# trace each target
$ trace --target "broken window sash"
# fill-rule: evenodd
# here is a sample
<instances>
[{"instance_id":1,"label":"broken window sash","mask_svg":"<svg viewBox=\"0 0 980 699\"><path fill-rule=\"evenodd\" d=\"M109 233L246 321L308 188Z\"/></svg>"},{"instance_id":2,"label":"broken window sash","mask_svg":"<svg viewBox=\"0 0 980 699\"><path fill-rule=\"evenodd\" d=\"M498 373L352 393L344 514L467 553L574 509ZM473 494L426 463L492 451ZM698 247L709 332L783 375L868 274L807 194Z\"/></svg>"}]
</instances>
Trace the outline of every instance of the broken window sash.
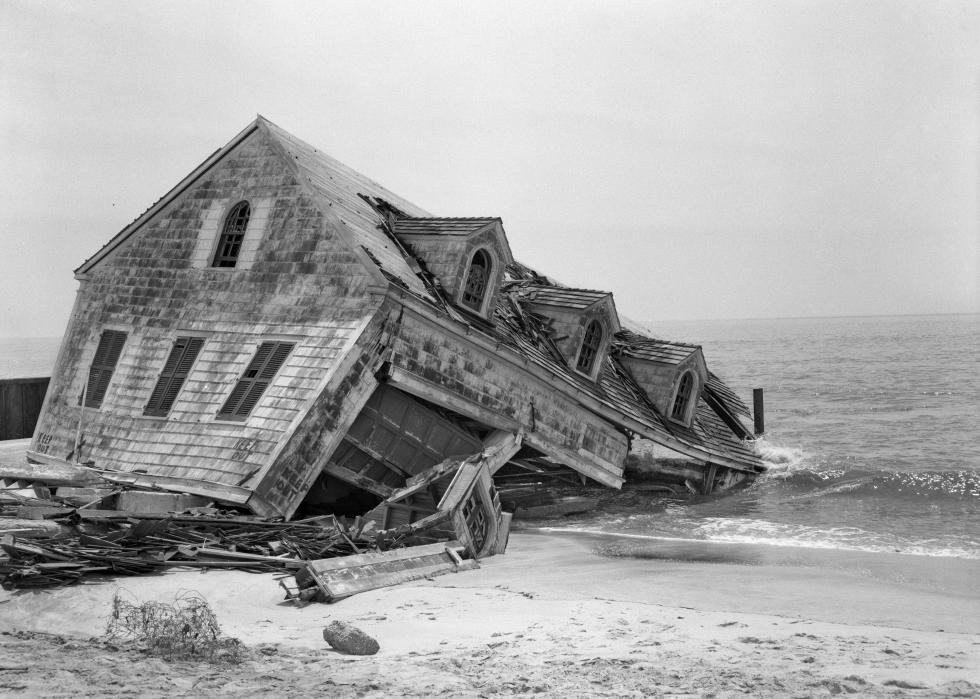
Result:
<instances>
[{"instance_id":1,"label":"broken window sash","mask_svg":"<svg viewBox=\"0 0 980 699\"><path fill-rule=\"evenodd\" d=\"M105 330L102 334L89 372L84 403L85 407L100 408L126 339L127 333L114 330Z\"/></svg>"},{"instance_id":2,"label":"broken window sash","mask_svg":"<svg viewBox=\"0 0 980 699\"><path fill-rule=\"evenodd\" d=\"M236 266L250 216L250 207L248 201L241 201L233 207L227 216L212 262L212 267L223 267L232 268Z\"/></svg>"},{"instance_id":3,"label":"broken window sash","mask_svg":"<svg viewBox=\"0 0 980 699\"><path fill-rule=\"evenodd\" d=\"M602 329L600 323L596 320L592 320L587 327L583 341L580 350L576 368L580 372L590 375L594 367L596 358L602 341Z\"/></svg>"},{"instance_id":4,"label":"broken window sash","mask_svg":"<svg viewBox=\"0 0 980 699\"><path fill-rule=\"evenodd\" d=\"M151 416L167 416L204 342L204 338L198 337L178 337L175 343L153 390L144 411L144 415Z\"/></svg>"},{"instance_id":5,"label":"broken window sash","mask_svg":"<svg viewBox=\"0 0 980 699\"><path fill-rule=\"evenodd\" d=\"M490 278L491 262L487 253L482 249L475 252L470 264L461 297L461 304L477 311L481 311Z\"/></svg>"},{"instance_id":6,"label":"broken window sash","mask_svg":"<svg viewBox=\"0 0 980 699\"><path fill-rule=\"evenodd\" d=\"M262 343L218 414L218 419L242 420L249 415L294 347L296 343L272 341Z\"/></svg>"},{"instance_id":7,"label":"broken window sash","mask_svg":"<svg viewBox=\"0 0 980 699\"><path fill-rule=\"evenodd\" d=\"M489 526L487 520L485 510L477 500L479 496L476 492L473 492L468 500L464 503L462 512L468 530L472 540L472 550L476 552L482 551L487 539Z\"/></svg>"},{"instance_id":8,"label":"broken window sash","mask_svg":"<svg viewBox=\"0 0 980 699\"><path fill-rule=\"evenodd\" d=\"M680 421L684 421L686 416L688 403L693 391L694 378L691 372L687 371L681 377L671 410L671 418Z\"/></svg>"}]
</instances>

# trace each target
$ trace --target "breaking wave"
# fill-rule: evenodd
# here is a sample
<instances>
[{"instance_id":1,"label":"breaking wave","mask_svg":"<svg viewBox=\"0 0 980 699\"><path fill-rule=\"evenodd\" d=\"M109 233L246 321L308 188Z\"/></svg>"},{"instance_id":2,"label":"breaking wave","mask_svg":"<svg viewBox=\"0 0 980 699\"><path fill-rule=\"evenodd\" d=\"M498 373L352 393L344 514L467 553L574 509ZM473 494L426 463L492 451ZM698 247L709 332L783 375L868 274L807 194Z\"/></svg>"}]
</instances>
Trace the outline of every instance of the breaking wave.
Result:
<instances>
[{"instance_id":1,"label":"breaking wave","mask_svg":"<svg viewBox=\"0 0 980 699\"><path fill-rule=\"evenodd\" d=\"M816 469L798 467L794 469L768 474L758 480L754 487L760 490L782 491L787 495L812 498L825 497L846 497L851 498L872 496L879 499L895 498L902 499L914 498L933 501L937 499L966 500L980 500L980 472L964 470L926 471L890 471L836 468Z\"/></svg>"},{"instance_id":2,"label":"breaking wave","mask_svg":"<svg viewBox=\"0 0 980 699\"><path fill-rule=\"evenodd\" d=\"M745 544L763 544L772 546L827 549L961 558L980 559L980 549L975 541L968 539L939 541L933 538L909 539L899 534L891 535L880 532L871 532L854 526L831 527L823 528L796 524L780 523L756 519L722 518L702 520L694 533L695 538L720 543Z\"/></svg>"},{"instance_id":3,"label":"breaking wave","mask_svg":"<svg viewBox=\"0 0 980 699\"><path fill-rule=\"evenodd\" d=\"M801 448L775 445L764 437L755 442L756 449L768 470L766 474L770 477L779 477L788 475L804 467L807 455Z\"/></svg>"}]
</instances>

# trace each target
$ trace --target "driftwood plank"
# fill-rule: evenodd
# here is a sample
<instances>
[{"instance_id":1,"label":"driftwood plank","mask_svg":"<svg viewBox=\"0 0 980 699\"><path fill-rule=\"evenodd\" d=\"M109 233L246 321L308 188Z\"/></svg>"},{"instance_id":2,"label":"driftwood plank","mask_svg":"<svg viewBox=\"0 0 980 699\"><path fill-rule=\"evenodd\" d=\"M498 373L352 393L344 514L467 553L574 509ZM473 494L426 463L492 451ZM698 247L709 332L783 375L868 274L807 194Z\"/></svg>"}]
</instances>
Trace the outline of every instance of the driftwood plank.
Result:
<instances>
[{"instance_id":1,"label":"driftwood plank","mask_svg":"<svg viewBox=\"0 0 980 699\"><path fill-rule=\"evenodd\" d=\"M306 566L311 572L324 573L340 569L371 564L383 560L391 561L412 558L444 552L446 548L458 548L462 546L456 541L451 541L397 549L383 552L375 552L339 557L309 561Z\"/></svg>"},{"instance_id":2,"label":"driftwood plank","mask_svg":"<svg viewBox=\"0 0 980 699\"><path fill-rule=\"evenodd\" d=\"M337 601L358 593L460 571L479 567L475 561L466 561L461 567L447 557L445 552L440 556L430 556L403 562L412 564L400 570L378 571L361 570L362 575L346 580L330 580L327 584L329 591L328 602Z\"/></svg>"},{"instance_id":3,"label":"driftwood plank","mask_svg":"<svg viewBox=\"0 0 980 699\"><path fill-rule=\"evenodd\" d=\"M305 561L280 557L246 553L206 547L201 547L197 549L197 554L201 556L222 558L248 562L249 561L269 563L273 563L288 568L299 569L305 565Z\"/></svg>"},{"instance_id":4,"label":"driftwood plank","mask_svg":"<svg viewBox=\"0 0 980 699\"><path fill-rule=\"evenodd\" d=\"M88 486L102 483L98 474L89 468L67 464L42 464L12 463L2 462L0 466L0 479L13 480L55 486Z\"/></svg>"},{"instance_id":5,"label":"driftwood plank","mask_svg":"<svg viewBox=\"0 0 980 699\"><path fill-rule=\"evenodd\" d=\"M458 542L444 542L387 551L313 561L296 574L296 582L301 589L315 587L319 590L319 600L327 602L334 602L357 593L448 573L478 568L476 561L462 561L453 549L459 546Z\"/></svg>"}]
</instances>

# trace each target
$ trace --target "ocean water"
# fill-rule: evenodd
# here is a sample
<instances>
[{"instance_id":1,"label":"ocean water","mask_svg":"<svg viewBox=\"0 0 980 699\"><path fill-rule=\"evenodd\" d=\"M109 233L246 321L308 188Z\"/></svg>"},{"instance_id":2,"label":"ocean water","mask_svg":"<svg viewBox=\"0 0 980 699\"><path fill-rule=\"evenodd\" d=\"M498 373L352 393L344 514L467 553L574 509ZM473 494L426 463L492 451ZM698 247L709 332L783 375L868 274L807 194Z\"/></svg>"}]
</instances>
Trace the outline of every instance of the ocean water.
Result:
<instances>
[{"instance_id":1,"label":"ocean water","mask_svg":"<svg viewBox=\"0 0 980 699\"><path fill-rule=\"evenodd\" d=\"M689 541L719 544L780 547L778 554L791 561L818 550L889 553L980 560L980 315L920 316L651 323L647 326L658 336L701 344L709 366L751 405L751 388L765 388L767 434L760 447L771 470L746 488L723 496L686 500L628 492L597 492L602 501L597 512L535 523L546 529L596 533L633 541L633 553L654 558Z\"/></svg>"},{"instance_id":2,"label":"ocean water","mask_svg":"<svg viewBox=\"0 0 980 699\"><path fill-rule=\"evenodd\" d=\"M34 378L49 377L52 373L61 341L61 337L23 338L10 338L0 337L0 379Z\"/></svg>"}]
</instances>

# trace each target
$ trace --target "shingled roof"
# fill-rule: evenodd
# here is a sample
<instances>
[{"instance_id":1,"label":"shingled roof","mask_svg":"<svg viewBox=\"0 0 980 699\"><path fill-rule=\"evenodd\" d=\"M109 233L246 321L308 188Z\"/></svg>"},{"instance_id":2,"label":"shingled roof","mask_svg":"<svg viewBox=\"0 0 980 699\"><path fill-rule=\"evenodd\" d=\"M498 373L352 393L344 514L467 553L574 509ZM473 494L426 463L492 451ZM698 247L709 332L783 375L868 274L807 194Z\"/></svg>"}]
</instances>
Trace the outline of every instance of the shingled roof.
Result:
<instances>
[{"instance_id":1,"label":"shingled roof","mask_svg":"<svg viewBox=\"0 0 980 699\"><path fill-rule=\"evenodd\" d=\"M425 285L414 271L397 243L384 231L379 213L365 198L372 197L385 201L412 217L430 218L431 214L388 190L384 187L259 116L259 121L283 148L302 179L314 192L324 196L324 209L338 216L353 244L364 248L389 279L394 278L403 287L425 297L430 297Z\"/></svg>"},{"instance_id":2,"label":"shingled roof","mask_svg":"<svg viewBox=\"0 0 980 699\"><path fill-rule=\"evenodd\" d=\"M520 299L525 302L550 306L578 309L582 310L591 306L605 298L611 296L611 292L535 284L521 284L516 290Z\"/></svg>"},{"instance_id":3,"label":"shingled roof","mask_svg":"<svg viewBox=\"0 0 980 699\"><path fill-rule=\"evenodd\" d=\"M502 222L499 218L482 217L462 218L455 218L422 217L418 218L396 218L393 223L393 230L396 235L420 235L465 236L479 231L492 224Z\"/></svg>"},{"instance_id":4,"label":"shingled roof","mask_svg":"<svg viewBox=\"0 0 980 699\"><path fill-rule=\"evenodd\" d=\"M751 418L751 414L747 405L716 375L709 371L706 388L713 393L726 404L733 413L743 416L746 418Z\"/></svg>"},{"instance_id":5,"label":"shingled roof","mask_svg":"<svg viewBox=\"0 0 980 699\"><path fill-rule=\"evenodd\" d=\"M676 365L701 348L696 345L646 337L631 331L625 330L617 333L614 348L615 353L624 356Z\"/></svg>"}]
</instances>

